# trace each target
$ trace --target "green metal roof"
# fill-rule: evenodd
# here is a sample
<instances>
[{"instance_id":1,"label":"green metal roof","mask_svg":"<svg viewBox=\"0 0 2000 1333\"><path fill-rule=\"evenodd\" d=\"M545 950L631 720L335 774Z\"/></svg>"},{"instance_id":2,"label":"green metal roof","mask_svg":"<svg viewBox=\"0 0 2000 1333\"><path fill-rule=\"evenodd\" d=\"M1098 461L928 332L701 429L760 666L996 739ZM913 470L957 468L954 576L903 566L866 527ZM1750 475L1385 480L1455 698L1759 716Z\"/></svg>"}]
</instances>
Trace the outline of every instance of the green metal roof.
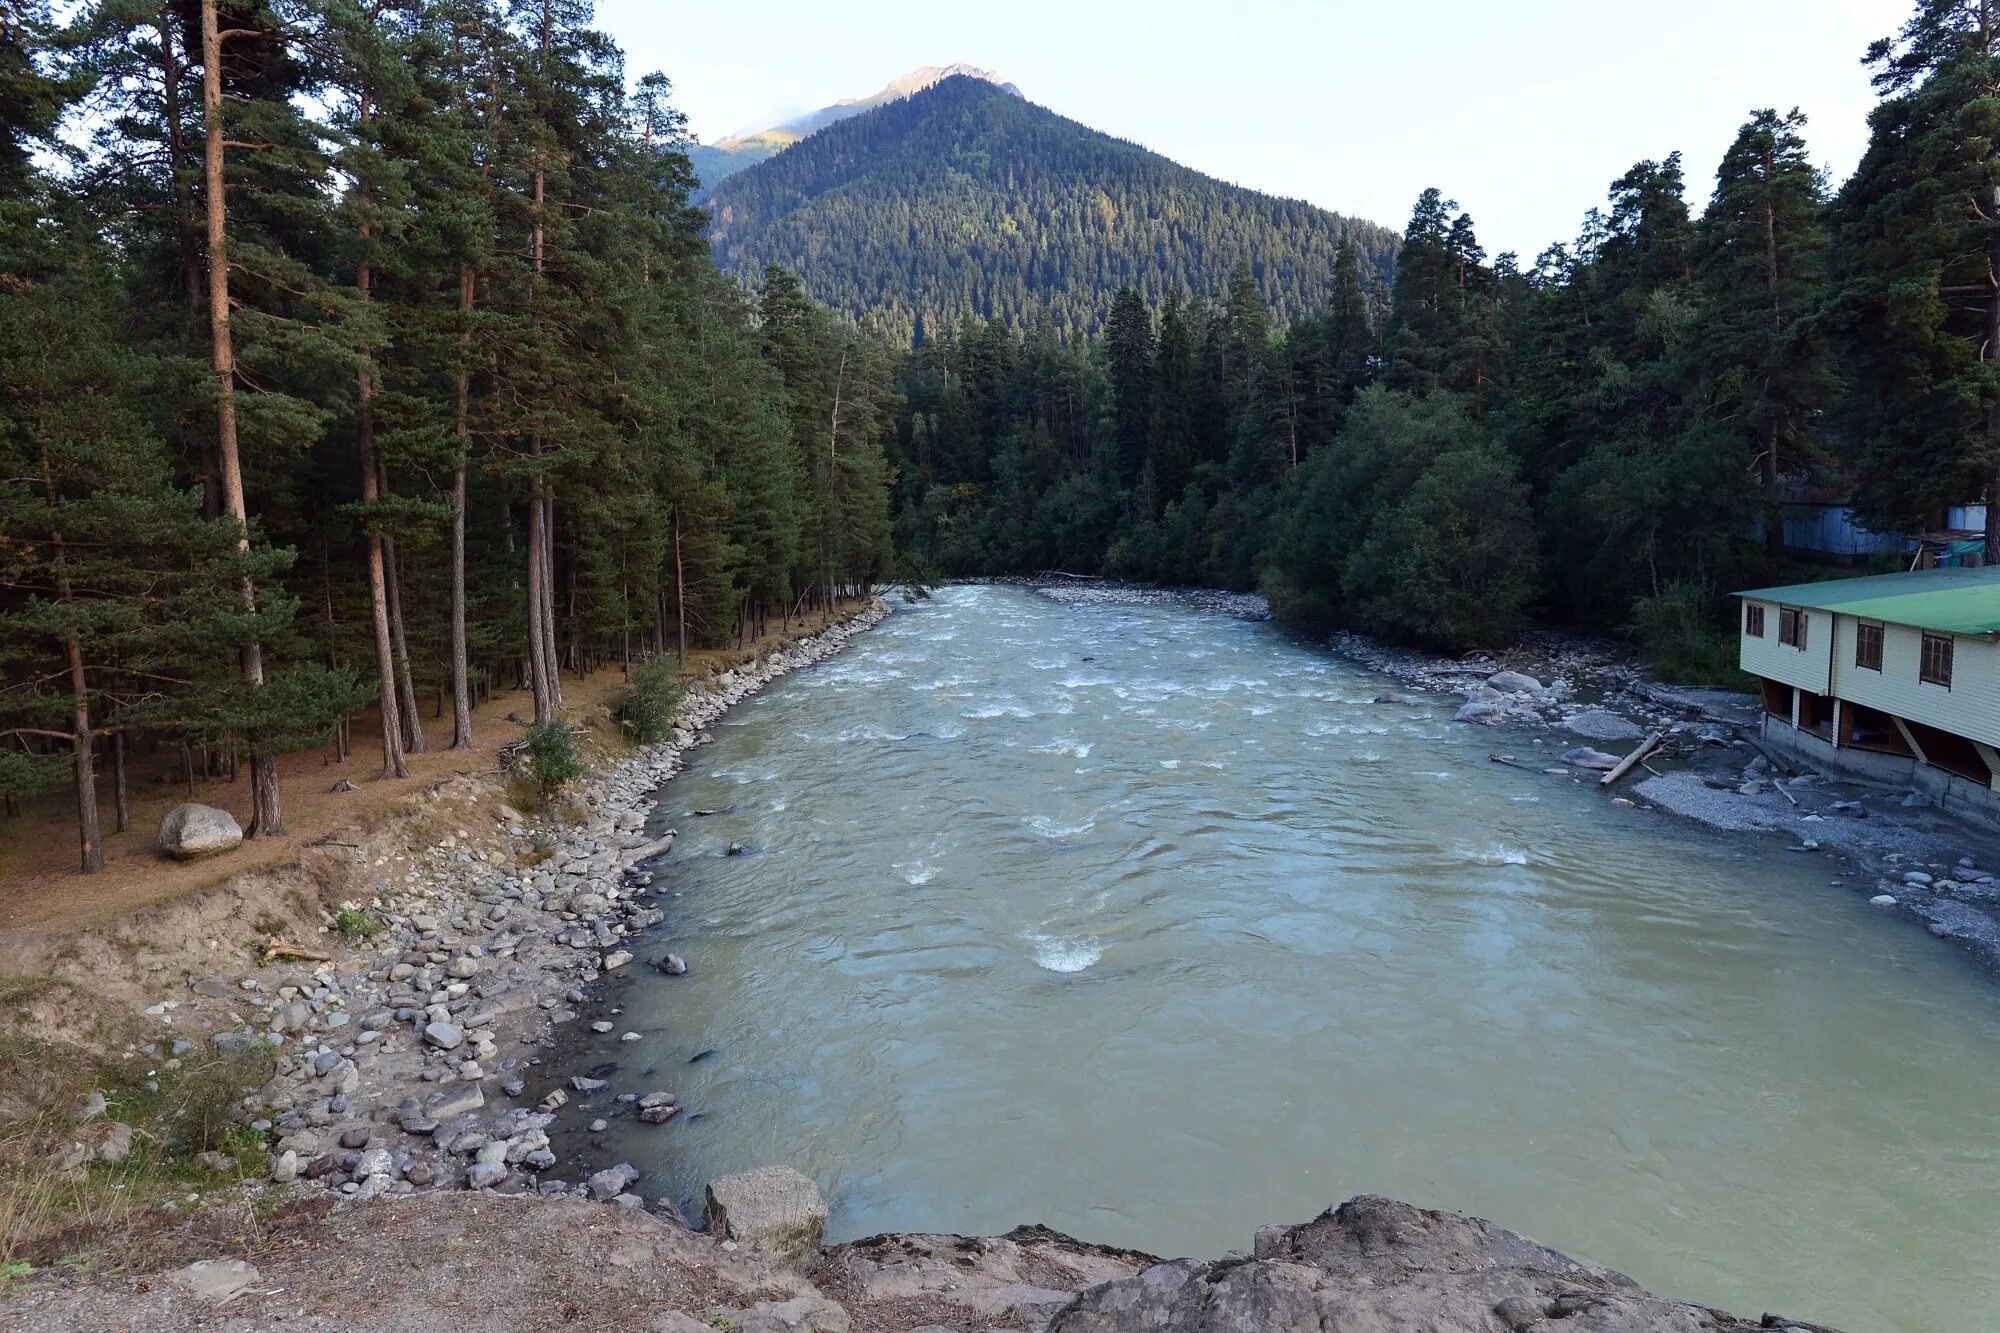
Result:
<instances>
[{"instance_id":1,"label":"green metal roof","mask_svg":"<svg viewBox=\"0 0 2000 1333\"><path fill-rule=\"evenodd\" d=\"M1947 633L1979 636L2000 634L2000 567L1949 568L1830 580L1739 592L1738 597L1838 613Z\"/></svg>"}]
</instances>

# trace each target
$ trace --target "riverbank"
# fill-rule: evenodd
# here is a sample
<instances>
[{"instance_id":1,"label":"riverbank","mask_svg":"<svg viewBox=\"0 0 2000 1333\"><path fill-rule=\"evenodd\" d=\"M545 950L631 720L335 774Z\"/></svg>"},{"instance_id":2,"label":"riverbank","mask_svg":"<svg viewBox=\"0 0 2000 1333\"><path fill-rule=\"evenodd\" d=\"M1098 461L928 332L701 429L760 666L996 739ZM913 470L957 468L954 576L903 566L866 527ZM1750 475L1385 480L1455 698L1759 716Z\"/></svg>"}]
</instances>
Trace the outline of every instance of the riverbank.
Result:
<instances>
[{"instance_id":1,"label":"riverbank","mask_svg":"<svg viewBox=\"0 0 2000 1333\"><path fill-rule=\"evenodd\" d=\"M499 1331L583 1327L610 1333L987 1333L1002 1329L1050 1333L1303 1333L1424 1328L1429 1333L1552 1333L1573 1328L1659 1333L1835 1333L1770 1314L1756 1320L1650 1295L1622 1274L1585 1265L1489 1222L1373 1197L1357 1198L1305 1225L1258 1228L1251 1250L1212 1261L1166 1261L1025 1226L1003 1236L893 1235L781 1256L749 1243L694 1233L633 1208L462 1193L351 1206L322 1217L293 1219L224 1253L192 1247L147 1277L90 1280L0 1300L0 1330L71 1333L283 1327L309 1333L439 1333L471 1327Z\"/></svg>"},{"instance_id":2,"label":"riverbank","mask_svg":"<svg viewBox=\"0 0 2000 1333\"><path fill-rule=\"evenodd\" d=\"M1401 685L1377 700L1387 709L1430 695L1460 701L1459 722L1496 731L1495 761L1517 768L1525 781L1548 780L1595 786L1602 774L1603 756L1622 757L1656 731L1662 742L1609 798L1640 817L1663 814L1691 821L1723 834L1781 838L1794 854L1826 860L1830 889L1862 895L1960 947L1987 967L2000 972L2000 836L1942 813L1925 799L1823 775L1771 754L1757 739L1763 709L1752 695L1671 685L1651 679L1642 662L1614 642L1536 630L1510 648L1449 657L1385 645L1360 634L1336 633L1326 643L1333 653ZM1146 588L1099 582L1029 580L1026 585L1063 604L1187 605L1253 620L1270 618L1262 598L1254 594Z\"/></svg>"},{"instance_id":3,"label":"riverbank","mask_svg":"<svg viewBox=\"0 0 2000 1333\"><path fill-rule=\"evenodd\" d=\"M832 655L889 613L879 598L815 635L771 640L745 661L690 682L673 735L663 744L633 751L604 707L572 719L605 770L566 789L557 807L530 816L498 765L446 777L372 820L320 837L288 863L260 864L219 884L88 929L15 931L0 1012L8 1070L0 1207L9 1261L41 1266L80 1249L113 1254L168 1218L134 1217L119 1195L154 1200L186 1187L174 1209L220 1203L249 1218L295 1195L376 1196L467 1185L533 1187L555 1162L545 1132L565 1091L533 1082L538 1051L600 976L637 963L628 942L661 919L646 863L671 847L672 831L644 831L655 793L708 738L701 729L773 680Z\"/></svg>"}]
</instances>

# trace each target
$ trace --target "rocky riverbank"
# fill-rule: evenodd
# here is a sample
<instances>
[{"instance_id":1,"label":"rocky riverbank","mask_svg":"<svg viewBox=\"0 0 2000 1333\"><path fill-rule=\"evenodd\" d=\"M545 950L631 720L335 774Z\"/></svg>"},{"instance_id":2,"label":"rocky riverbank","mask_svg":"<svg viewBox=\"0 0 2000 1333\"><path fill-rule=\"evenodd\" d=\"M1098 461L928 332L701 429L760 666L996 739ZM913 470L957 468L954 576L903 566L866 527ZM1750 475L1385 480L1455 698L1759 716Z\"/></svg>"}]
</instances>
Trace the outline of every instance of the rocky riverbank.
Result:
<instances>
[{"instance_id":1,"label":"rocky riverbank","mask_svg":"<svg viewBox=\"0 0 2000 1333\"><path fill-rule=\"evenodd\" d=\"M734 1230L706 1236L636 1210L468 1192L346 1206L329 1215L278 1227L247 1254L205 1256L144 1277L88 1280L18 1293L0 1303L0 1329L60 1333L285 1327L307 1333L429 1333L585 1327L610 1333L972 1333L1023 1330L1039 1333L1376 1333L1420 1329L1428 1333L1834 1333L1826 1328L1767 1314L1756 1320L1650 1295L1622 1274L1584 1264L1482 1220L1365 1195L1302 1225L1259 1228L1251 1250L1214 1260L1161 1260L1025 1226L1000 1237L885 1235L821 1250L793 1224L810 1199L762 1193Z\"/></svg>"},{"instance_id":2,"label":"rocky riverbank","mask_svg":"<svg viewBox=\"0 0 2000 1333\"><path fill-rule=\"evenodd\" d=\"M548 1131L576 1089L538 1078L538 1049L574 1019L592 984L624 967L688 965L657 949L638 956L638 935L664 919L651 864L673 846L673 830L647 830L655 794L709 738L701 729L773 680L830 656L889 614L881 600L847 620L689 687L671 737L566 790L560 809L532 819L506 803L500 774L441 784L421 810L357 838L318 845L289 880L236 884L102 940L71 941L51 970L142 1007L156 1035L123 1053L172 1068L220 1053L270 1059L270 1079L237 1109L268 1150L268 1161L208 1155L217 1177L241 1176L244 1189L359 1198L463 1187L617 1198L628 1179L616 1171L559 1183ZM62 1165L75 1171L131 1152L132 1131L102 1111L102 1099L79 1121ZM671 1087L621 1097L620 1111L660 1124L677 1114ZM150 949L124 972L97 967L143 934ZM244 955L250 903L266 904L255 934L266 936L260 958ZM346 890L336 913L299 900L311 886ZM24 1031L63 1032L61 1015L29 1013ZM308 934L299 920L316 916L326 925Z\"/></svg>"}]
</instances>

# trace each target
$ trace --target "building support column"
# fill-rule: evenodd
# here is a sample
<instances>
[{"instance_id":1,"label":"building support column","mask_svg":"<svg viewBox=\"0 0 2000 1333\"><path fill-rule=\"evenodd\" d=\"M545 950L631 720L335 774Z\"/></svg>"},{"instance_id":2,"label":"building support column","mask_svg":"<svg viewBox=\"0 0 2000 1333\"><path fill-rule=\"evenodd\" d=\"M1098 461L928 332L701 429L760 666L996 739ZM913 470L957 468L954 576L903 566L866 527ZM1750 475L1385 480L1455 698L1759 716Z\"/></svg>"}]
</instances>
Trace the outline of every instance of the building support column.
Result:
<instances>
[{"instance_id":1,"label":"building support column","mask_svg":"<svg viewBox=\"0 0 2000 1333\"><path fill-rule=\"evenodd\" d=\"M1928 765L1930 762L1921 745L1903 719L1891 714L1891 719L1900 734L1911 749L1918 762Z\"/></svg>"},{"instance_id":2,"label":"building support column","mask_svg":"<svg viewBox=\"0 0 2000 1333\"><path fill-rule=\"evenodd\" d=\"M1989 771L1990 777L1989 788L2000 793L2000 751L1985 743L1975 740L1972 743Z\"/></svg>"}]
</instances>

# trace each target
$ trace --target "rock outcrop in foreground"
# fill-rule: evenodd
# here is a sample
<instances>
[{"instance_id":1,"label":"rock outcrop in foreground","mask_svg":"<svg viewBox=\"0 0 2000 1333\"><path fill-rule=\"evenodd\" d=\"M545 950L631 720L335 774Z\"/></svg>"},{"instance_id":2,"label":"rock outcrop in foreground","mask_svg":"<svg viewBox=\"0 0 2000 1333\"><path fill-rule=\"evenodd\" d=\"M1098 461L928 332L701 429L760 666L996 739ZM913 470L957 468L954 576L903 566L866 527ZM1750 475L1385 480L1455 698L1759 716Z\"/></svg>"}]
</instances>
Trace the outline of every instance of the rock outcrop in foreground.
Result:
<instances>
[{"instance_id":1,"label":"rock outcrop in foreground","mask_svg":"<svg viewBox=\"0 0 2000 1333\"><path fill-rule=\"evenodd\" d=\"M636 1208L463 1192L348 1205L321 1219L269 1228L250 1261L216 1255L146 1278L88 1280L65 1288L18 1290L0 1302L0 1328L57 1332L289 1329L297 1333L426 1333L573 1328L640 1333L972 1333L1390 1333L1833 1333L1822 1327L1765 1315L1759 1322L1648 1295L1624 1275L1587 1266L1487 1222L1376 1197L1358 1197L1304 1225L1261 1229L1253 1256L1167 1262L1028 1226L1001 1237L881 1236L831 1248L798 1264L759 1248L691 1231Z\"/></svg>"},{"instance_id":2,"label":"rock outcrop in foreground","mask_svg":"<svg viewBox=\"0 0 2000 1333\"><path fill-rule=\"evenodd\" d=\"M1830 1333L1822 1327L1766 1315L1755 1323L1713 1309L1651 1296L1624 1274L1591 1267L1486 1221L1363 1195L1301 1226L1260 1228L1253 1258L1206 1262L1182 1260L1155 1265L1130 1278L1091 1288L1055 1316L1049 1333L1233 1333L1237 1330L1336 1330L1347 1333L1424 1330L1428 1333L1737 1333L1754 1329Z\"/></svg>"}]
</instances>

